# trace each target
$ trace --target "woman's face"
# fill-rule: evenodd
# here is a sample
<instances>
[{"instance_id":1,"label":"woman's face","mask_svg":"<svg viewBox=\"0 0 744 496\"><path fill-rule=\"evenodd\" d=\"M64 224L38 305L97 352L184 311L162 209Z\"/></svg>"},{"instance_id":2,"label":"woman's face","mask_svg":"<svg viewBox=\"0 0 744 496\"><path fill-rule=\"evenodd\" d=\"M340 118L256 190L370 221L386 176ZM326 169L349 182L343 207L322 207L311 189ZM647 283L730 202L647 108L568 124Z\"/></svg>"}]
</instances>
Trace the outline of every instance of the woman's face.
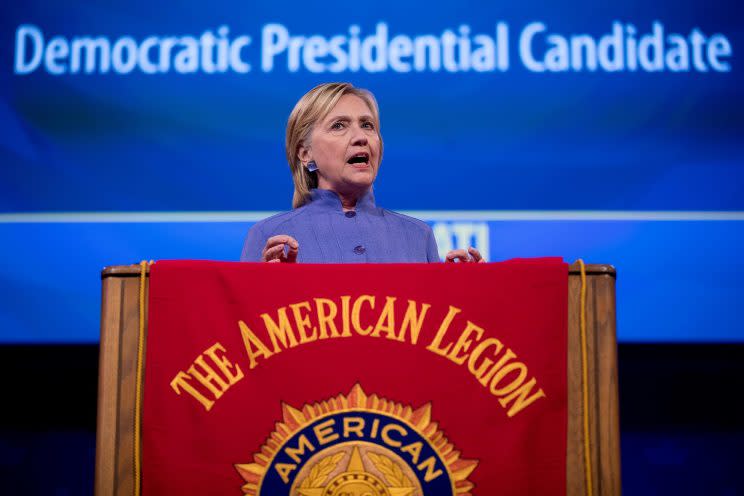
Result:
<instances>
[{"instance_id":1,"label":"woman's face","mask_svg":"<svg viewBox=\"0 0 744 496\"><path fill-rule=\"evenodd\" d=\"M300 158L304 165L311 160L317 164L318 188L332 190L342 195L355 195L363 193L372 185L378 171L380 156L380 140L376 124L373 120L372 113L364 100L354 95L348 94L342 96L328 115L322 120L316 123L313 129L309 148L300 148Z\"/></svg>"}]
</instances>

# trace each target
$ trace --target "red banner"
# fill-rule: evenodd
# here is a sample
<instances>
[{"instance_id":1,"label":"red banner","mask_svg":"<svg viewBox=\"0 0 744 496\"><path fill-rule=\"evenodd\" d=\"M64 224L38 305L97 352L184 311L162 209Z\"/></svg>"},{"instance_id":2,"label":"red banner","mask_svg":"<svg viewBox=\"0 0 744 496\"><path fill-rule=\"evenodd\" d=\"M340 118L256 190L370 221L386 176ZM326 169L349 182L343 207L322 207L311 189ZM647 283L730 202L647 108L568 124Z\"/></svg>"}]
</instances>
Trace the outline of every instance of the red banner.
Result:
<instances>
[{"instance_id":1,"label":"red banner","mask_svg":"<svg viewBox=\"0 0 744 496\"><path fill-rule=\"evenodd\" d=\"M281 496L565 495L566 450L567 265L556 259L535 259L488 264L356 265L292 265L177 261L157 262L151 269L142 430L142 486L144 496L234 494Z\"/></svg>"}]
</instances>

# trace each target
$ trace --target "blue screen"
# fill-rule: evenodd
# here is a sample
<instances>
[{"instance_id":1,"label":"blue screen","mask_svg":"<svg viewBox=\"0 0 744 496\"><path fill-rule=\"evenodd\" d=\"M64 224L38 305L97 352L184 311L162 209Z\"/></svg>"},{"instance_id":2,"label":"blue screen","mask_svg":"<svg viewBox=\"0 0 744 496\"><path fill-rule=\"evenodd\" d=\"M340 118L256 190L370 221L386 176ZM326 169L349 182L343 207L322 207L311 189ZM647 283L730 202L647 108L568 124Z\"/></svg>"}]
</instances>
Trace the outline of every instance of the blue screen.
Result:
<instances>
[{"instance_id":1,"label":"blue screen","mask_svg":"<svg viewBox=\"0 0 744 496\"><path fill-rule=\"evenodd\" d=\"M101 267L171 258L238 260L245 233L256 220L291 207L292 183L284 152L285 121L298 98L319 82L347 81L372 91L379 102L385 151L374 193L379 205L419 217L432 225L441 252L474 244L491 260L547 255L614 265L617 269L618 334L621 341L744 341L737 310L744 297L744 264L738 256L744 247L744 88L739 51L744 37L740 5L733 1L624 2L526 1L501 6L492 2L433 2L417 6L382 0L373 4L285 2L158 3L137 1L109 5L75 1L57 5L34 0L0 7L0 253L0 343L96 342L99 332Z\"/></svg>"}]
</instances>

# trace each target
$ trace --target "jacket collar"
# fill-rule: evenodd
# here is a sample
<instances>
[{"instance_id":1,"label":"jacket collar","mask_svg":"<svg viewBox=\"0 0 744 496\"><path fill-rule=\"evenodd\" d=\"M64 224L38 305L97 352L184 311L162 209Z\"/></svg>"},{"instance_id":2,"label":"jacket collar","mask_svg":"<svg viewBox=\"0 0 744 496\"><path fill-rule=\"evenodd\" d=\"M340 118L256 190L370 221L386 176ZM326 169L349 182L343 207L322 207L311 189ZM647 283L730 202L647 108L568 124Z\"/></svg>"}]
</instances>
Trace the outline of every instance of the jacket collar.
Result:
<instances>
[{"instance_id":1,"label":"jacket collar","mask_svg":"<svg viewBox=\"0 0 744 496\"><path fill-rule=\"evenodd\" d=\"M329 210L343 212L341 201L337 193L331 190L321 189L311 189L311 201L309 205L315 207L320 207ZM355 212L376 213L376 205L372 188L369 188L361 198L357 202L355 208Z\"/></svg>"}]
</instances>

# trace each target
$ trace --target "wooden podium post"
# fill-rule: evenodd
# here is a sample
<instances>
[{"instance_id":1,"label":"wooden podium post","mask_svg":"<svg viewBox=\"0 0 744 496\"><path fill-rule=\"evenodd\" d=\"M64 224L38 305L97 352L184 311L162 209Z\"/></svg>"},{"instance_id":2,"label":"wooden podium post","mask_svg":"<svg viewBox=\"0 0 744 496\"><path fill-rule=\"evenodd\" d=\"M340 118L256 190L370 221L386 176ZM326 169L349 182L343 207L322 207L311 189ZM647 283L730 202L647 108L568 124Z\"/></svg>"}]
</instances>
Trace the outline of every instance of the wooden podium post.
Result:
<instances>
[{"instance_id":1,"label":"wooden podium post","mask_svg":"<svg viewBox=\"0 0 744 496\"><path fill-rule=\"evenodd\" d=\"M615 269L607 265L586 265L586 363L588 396L584 396L582 364L582 344L580 324L581 308L580 302L581 280L579 264L570 265L568 287L568 420L567 443L567 495L620 496L620 461L615 306ZM134 481L134 421L139 315L140 266L110 266L102 271L103 279L95 482L95 494L99 496L129 496L135 494ZM585 459L584 404L588 406L589 457L591 492L587 486L587 473Z\"/></svg>"}]
</instances>

